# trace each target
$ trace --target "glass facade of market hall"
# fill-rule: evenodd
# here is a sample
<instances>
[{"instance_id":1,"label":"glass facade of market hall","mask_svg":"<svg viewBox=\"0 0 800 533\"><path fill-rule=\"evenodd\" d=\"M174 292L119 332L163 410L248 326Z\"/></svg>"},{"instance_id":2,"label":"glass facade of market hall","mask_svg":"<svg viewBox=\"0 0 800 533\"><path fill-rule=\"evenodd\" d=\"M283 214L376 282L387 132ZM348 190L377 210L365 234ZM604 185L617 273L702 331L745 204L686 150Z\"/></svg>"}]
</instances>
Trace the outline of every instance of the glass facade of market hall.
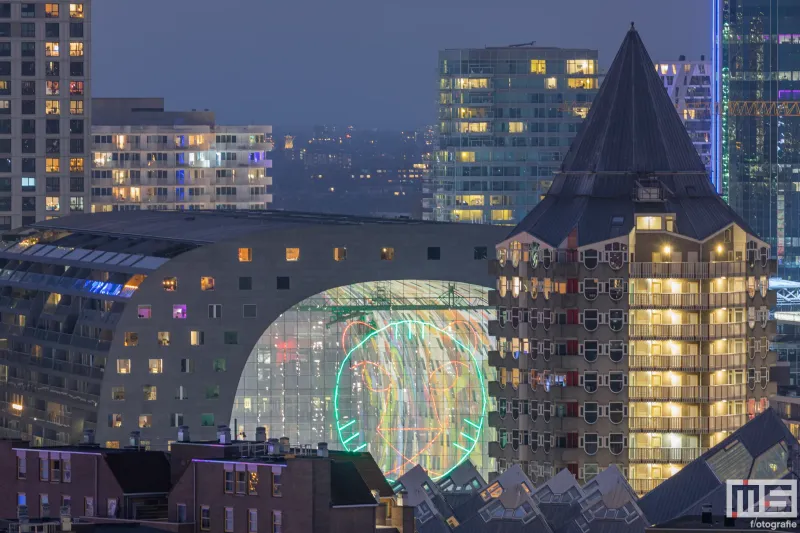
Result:
<instances>
[{"instance_id":1,"label":"glass facade of market hall","mask_svg":"<svg viewBox=\"0 0 800 533\"><path fill-rule=\"evenodd\" d=\"M547 191L598 90L597 50L542 48L531 46L513 46L500 48L444 50L439 53L438 102L438 145L426 190L424 217L432 220L515 225L523 218Z\"/></svg>"},{"instance_id":2,"label":"glass facade of market hall","mask_svg":"<svg viewBox=\"0 0 800 533\"><path fill-rule=\"evenodd\" d=\"M722 195L760 237L770 243L779 265L779 276L789 279L800 279L800 113L796 112L800 104L800 2L781 0L715 0L714 20L716 48L714 58L719 84L715 92L717 106L716 127L719 138L716 169ZM761 117L746 107L745 102L795 105L795 110L786 112L767 111Z\"/></svg>"}]
</instances>

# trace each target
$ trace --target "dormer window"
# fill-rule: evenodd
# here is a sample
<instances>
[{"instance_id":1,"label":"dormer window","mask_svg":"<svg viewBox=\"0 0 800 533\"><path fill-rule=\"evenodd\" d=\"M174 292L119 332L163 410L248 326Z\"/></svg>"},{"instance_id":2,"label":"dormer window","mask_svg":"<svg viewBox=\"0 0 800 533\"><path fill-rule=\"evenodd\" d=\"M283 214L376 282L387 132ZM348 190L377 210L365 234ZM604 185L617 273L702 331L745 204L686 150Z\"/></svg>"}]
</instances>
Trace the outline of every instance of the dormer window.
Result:
<instances>
[{"instance_id":1,"label":"dormer window","mask_svg":"<svg viewBox=\"0 0 800 533\"><path fill-rule=\"evenodd\" d=\"M662 229L662 218L659 216L636 216L636 229L642 231L657 231Z\"/></svg>"}]
</instances>

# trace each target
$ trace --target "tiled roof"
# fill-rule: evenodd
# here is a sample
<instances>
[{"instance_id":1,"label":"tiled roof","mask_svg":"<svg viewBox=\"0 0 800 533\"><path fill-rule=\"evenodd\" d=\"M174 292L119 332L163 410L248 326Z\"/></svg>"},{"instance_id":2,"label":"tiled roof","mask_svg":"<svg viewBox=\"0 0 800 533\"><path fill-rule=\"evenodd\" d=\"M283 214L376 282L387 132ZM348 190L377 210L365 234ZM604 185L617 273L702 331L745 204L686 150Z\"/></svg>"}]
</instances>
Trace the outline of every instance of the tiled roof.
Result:
<instances>
[{"instance_id":1,"label":"tiled roof","mask_svg":"<svg viewBox=\"0 0 800 533\"><path fill-rule=\"evenodd\" d=\"M676 229L680 234L697 239L705 239L735 222L748 231L748 227L716 193L701 161L658 75L637 31L631 26L580 131L570 149L546 196L509 235L528 233L553 247L559 247L573 229L577 229L578 245L583 246L628 233L633 227L636 214L657 213L676 213ZM657 180L664 197L659 202L635 202L634 197L640 180Z\"/></svg>"}]
</instances>

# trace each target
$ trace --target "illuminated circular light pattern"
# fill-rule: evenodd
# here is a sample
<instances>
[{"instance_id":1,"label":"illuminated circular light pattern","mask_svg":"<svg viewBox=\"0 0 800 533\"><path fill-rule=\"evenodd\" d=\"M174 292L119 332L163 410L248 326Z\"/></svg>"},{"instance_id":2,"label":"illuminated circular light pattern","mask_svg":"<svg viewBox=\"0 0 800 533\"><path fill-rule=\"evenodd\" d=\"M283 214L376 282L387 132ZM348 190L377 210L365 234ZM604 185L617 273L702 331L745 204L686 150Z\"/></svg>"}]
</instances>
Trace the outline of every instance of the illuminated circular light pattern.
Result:
<instances>
[{"instance_id":1,"label":"illuminated circular light pattern","mask_svg":"<svg viewBox=\"0 0 800 533\"><path fill-rule=\"evenodd\" d=\"M334 396L334 416L340 444L347 451L370 451L388 479L395 479L417 464L422 465L434 479L442 477L469 457L481 439L487 407L487 399L481 362L476 355L471 339L460 340L447 330L458 331L451 327L443 329L433 324L416 320L400 320L371 331L346 347L346 355L339 368Z\"/></svg>"}]
</instances>

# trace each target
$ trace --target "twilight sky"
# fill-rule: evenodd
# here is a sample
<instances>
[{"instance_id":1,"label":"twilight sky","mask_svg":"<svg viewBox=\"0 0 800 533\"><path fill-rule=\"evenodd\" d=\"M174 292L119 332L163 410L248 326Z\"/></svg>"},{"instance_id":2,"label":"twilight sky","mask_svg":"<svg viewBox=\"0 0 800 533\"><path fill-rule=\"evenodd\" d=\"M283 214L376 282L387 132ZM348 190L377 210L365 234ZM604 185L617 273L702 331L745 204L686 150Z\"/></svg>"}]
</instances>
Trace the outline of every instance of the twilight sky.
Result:
<instances>
[{"instance_id":1,"label":"twilight sky","mask_svg":"<svg viewBox=\"0 0 800 533\"><path fill-rule=\"evenodd\" d=\"M633 20L654 60L674 60L681 54L694 59L710 52L711 0L305 0L102 0L94 2L93 74L94 96L164 96L170 109L209 108L217 113L218 122L233 124L272 124L278 126L305 126L324 123L351 124L362 127L411 128L435 121L435 73L438 49L446 48L496 46L533 41L542 46L598 48L601 66L606 69Z\"/></svg>"}]
</instances>

